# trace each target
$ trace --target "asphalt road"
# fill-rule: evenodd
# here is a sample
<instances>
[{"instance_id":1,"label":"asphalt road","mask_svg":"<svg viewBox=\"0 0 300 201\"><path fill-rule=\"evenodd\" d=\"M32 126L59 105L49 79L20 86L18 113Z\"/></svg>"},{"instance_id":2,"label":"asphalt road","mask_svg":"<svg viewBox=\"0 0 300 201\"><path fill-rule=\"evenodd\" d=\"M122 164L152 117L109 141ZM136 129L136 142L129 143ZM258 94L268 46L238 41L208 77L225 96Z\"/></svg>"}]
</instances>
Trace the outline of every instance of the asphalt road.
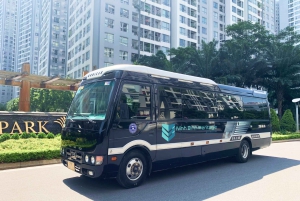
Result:
<instances>
[{"instance_id":1,"label":"asphalt road","mask_svg":"<svg viewBox=\"0 0 300 201\"><path fill-rule=\"evenodd\" d=\"M230 200L273 201L278 200L283 201L300 200L300 142L288 142L284 143L271 144L271 147L254 152L252 157L246 164L238 164L226 159L160 172L152 174L142 186L132 189L122 189L115 180L94 180L79 175L73 172L61 165L53 165L0 171L0 200L6 201L19 200L41 201L52 200L74 201L89 200L111 200L115 201L122 200L130 201L135 200L149 200L153 201L160 200L170 200L174 201L179 200L212 200L221 201Z\"/></svg>"}]
</instances>

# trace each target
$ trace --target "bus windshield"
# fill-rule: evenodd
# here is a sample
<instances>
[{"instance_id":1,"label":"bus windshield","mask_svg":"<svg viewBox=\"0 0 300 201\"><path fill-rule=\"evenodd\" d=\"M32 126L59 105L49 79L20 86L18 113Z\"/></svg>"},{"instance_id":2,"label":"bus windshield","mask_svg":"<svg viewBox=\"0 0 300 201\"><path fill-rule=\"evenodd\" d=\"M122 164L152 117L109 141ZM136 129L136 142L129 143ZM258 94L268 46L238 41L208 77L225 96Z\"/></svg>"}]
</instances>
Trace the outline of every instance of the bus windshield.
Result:
<instances>
[{"instance_id":1,"label":"bus windshield","mask_svg":"<svg viewBox=\"0 0 300 201\"><path fill-rule=\"evenodd\" d=\"M94 120L104 120L105 118L112 90L114 85L114 81L101 81L97 82L89 83L79 87L73 100L68 113L67 118L73 120L79 119Z\"/></svg>"}]
</instances>

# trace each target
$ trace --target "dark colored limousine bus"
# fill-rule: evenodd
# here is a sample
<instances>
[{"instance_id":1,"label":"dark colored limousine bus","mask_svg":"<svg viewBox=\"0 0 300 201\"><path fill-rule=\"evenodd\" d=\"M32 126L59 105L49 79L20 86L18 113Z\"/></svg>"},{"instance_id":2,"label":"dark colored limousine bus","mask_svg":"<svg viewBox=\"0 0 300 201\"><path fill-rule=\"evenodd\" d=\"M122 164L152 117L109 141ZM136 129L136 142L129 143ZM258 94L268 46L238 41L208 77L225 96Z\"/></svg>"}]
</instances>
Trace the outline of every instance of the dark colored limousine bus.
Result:
<instances>
[{"instance_id":1,"label":"dark colored limousine bus","mask_svg":"<svg viewBox=\"0 0 300 201\"><path fill-rule=\"evenodd\" d=\"M62 130L62 147L61 152L63 165L80 174L90 177L116 178L120 185L126 188L130 188L140 185L151 172L227 157L234 157L237 161L242 163L247 162L253 151L269 146L271 142L271 133L269 107L266 92L221 85L208 79L180 74L137 65L117 65L96 70L87 74L83 79L70 106L65 123Z\"/></svg>"}]
</instances>

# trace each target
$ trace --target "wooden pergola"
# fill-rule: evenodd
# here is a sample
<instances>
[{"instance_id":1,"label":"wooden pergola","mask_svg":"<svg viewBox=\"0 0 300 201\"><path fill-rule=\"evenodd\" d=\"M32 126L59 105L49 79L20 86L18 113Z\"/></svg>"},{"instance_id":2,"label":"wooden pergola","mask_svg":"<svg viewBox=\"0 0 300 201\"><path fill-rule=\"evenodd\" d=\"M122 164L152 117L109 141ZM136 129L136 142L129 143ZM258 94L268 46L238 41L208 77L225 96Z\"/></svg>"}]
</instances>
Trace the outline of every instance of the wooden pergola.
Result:
<instances>
[{"instance_id":1,"label":"wooden pergola","mask_svg":"<svg viewBox=\"0 0 300 201\"><path fill-rule=\"evenodd\" d=\"M67 91L76 91L81 81L77 79L63 79L59 77L51 77L36 75L30 75L30 63L24 63L22 67L22 72L16 72L4 71L0 70L0 85L16 86L20 87L19 104L19 111L23 111L28 112L30 111L30 88L49 89ZM84 75L88 72L86 71L82 73Z\"/></svg>"}]
</instances>

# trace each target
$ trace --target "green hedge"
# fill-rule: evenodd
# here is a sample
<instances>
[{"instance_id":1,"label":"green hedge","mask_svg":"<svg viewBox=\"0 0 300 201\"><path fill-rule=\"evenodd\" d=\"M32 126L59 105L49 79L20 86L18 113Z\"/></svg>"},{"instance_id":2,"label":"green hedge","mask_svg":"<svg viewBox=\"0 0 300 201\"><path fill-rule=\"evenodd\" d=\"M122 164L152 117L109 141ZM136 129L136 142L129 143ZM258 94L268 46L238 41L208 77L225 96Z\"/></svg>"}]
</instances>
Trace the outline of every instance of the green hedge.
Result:
<instances>
[{"instance_id":1,"label":"green hedge","mask_svg":"<svg viewBox=\"0 0 300 201\"><path fill-rule=\"evenodd\" d=\"M272 141L284 140L293 139L300 139L300 134L296 133L293 133L289 134L283 134L285 135L279 134L273 134L272 137Z\"/></svg>"},{"instance_id":2,"label":"green hedge","mask_svg":"<svg viewBox=\"0 0 300 201\"><path fill-rule=\"evenodd\" d=\"M60 156L60 149L55 149L57 150L27 150L20 152L11 151L5 152L1 152L0 155L0 163L5 163L20 162L36 160L53 159L59 158Z\"/></svg>"}]
</instances>

